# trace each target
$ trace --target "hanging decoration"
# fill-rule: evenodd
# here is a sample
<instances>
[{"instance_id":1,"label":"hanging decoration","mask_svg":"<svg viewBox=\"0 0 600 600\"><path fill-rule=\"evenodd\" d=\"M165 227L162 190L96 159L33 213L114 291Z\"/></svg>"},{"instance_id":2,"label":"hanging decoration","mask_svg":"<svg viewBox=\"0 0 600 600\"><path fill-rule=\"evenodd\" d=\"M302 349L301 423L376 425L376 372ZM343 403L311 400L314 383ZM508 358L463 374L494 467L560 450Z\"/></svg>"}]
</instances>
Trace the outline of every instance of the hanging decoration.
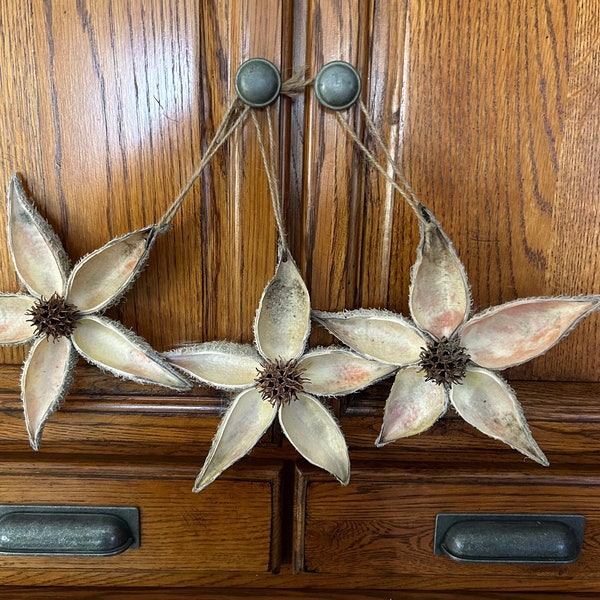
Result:
<instances>
[{"instance_id":1,"label":"hanging decoration","mask_svg":"<svg viewBox=\"0 0 600 600\"><path fill-rule=\"evenodd\" d=\"M409 308L412 320L386 310L353 310L334 313L314 311L312 316L341 341L365 357L396 365L398 369L390 394L386 401L382 429L376 442L378 446L425 431L443 415L450 403L462 418L483 433L507 444L545 467L550 463L533 438L514 392L496 372L528 361L543 354L562 339L584 318L600 308L600 296L526 298L509 302L470 317L471 301L470 288L464 268L451 242L431 212L421 204L385 146L363 102L359 100L359 106L371 137L378 145L395 175L394 180L346 121L336 112L337 120L371 165L377 169L406 201L420 222L420 240L416 262L412 268L409 295Z\"/></svg>"},{"instance_id":2,"label":"hanging decoration","mask_svg":"<svg viewBox=\"0 0 600 600\"><path fill-rule=\"evenodd\" d=\"M194 485L194 491L199 492L211 483L226 469L252 449L277 417L284 434L298 452L311 463L329 472L345 486L350 479L350 461L344 436L332 414L317 398L324 396L338 396L359 390L393 373L397 367L364 358L349 350L338 347L306 349L310 328L310 300L309 293L287 245L274 158L274 132L270 109L265 108L269 143L267 149L255 109L251 114L268 179L272 204L278 235L279 257L274 276L264 289L254 323L255 345L226 342L209 342L185 346L167 353L167 359L195 381L220 389L238 392L222 418L208 455ZM238 93L245 91L243 79L237 74ZM267 91L272 89L267 80L264 87ZM260 64L260 69L269 69L268 65Z\"/></svg>"}]
</instances>

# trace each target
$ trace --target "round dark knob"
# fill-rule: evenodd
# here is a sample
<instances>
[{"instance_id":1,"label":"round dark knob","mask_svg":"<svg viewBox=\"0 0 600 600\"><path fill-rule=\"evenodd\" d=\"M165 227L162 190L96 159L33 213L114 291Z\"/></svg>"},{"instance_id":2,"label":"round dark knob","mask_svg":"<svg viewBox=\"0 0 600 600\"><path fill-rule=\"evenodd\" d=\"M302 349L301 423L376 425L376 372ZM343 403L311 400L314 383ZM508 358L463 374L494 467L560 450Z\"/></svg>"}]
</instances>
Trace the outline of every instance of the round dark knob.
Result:
<instances>
[{"instance_id":1,"label":"round dark knob","mask_svg":"<svg viewBox=\"0 0 600 600\"><path fill-rule=\"evenodd\" d=\"M281 84L281 77L279 72L275 65L266 59L258 58L254 58L246 61L239 67L235 77L235 88L240 99L246 104L255 108L265 107L275 101L280 94Z\"/></svg>"},{"instance_id":2,"label":"round dark knob","mask_svg":"<svg viewBox=\"0 0 600 600\"><path fill-rule=\"evenodd\" d=\"M338 111L343 110L353 105L359 97L361 88L361 82L359 74L349 63L342 61L336 61L325 64L319 71L315 79L314 86L316 95L321 104L327 108Z\"/></svg>"}]
</instances>

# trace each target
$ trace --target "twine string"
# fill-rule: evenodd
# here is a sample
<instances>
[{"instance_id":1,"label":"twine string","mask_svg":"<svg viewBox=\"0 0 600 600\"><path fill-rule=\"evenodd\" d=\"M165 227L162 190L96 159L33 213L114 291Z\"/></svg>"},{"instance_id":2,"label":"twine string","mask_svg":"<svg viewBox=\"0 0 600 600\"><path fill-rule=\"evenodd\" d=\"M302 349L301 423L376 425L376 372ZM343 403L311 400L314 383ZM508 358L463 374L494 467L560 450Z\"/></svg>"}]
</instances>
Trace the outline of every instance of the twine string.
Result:
<instances>
[{"instance_id":1,"label":"twine string","mask_svg":"<svg viewBox=\"0 0 600 600\"><path fill-rule=\"evenodd\" d=\"M341 115L339 111L335 112L336 118L341 127L363 154L369 164L374 167L407 203L420 221L428 222L421 209L422 205L412 188L407 181L391 155L364 104L361 100L359 105L370 135L385 155L387 161L391 167L395 177L391 177L386 169L377 158L366 146L359 137L357 133Z\"/></svg>"}]
</instances>

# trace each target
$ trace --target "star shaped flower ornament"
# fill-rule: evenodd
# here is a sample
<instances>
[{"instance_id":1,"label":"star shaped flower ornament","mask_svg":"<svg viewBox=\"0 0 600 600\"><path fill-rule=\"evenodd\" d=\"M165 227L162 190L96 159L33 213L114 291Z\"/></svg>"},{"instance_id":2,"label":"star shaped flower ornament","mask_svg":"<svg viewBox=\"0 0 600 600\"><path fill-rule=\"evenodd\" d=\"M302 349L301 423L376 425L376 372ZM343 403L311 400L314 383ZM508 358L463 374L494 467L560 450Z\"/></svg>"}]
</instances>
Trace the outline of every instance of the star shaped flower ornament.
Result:
<instances>
[{"instance_id":1,"label":"star shaped flower ornament","mask_svg":"<svg viewBox=\"0 0 600 600\"><path fill-rule=\"evenodd\" d=\"M45 423L66 397L78 356L116 376L142 383L151 383L177 389L185 389L190 386L168 363L144 341L130 332L121 324L105 317L100 313L119 300L145 265L150 250L159 232L153 225L114 239L99 249L82 258L70 270L68 256L54 231L28 199L18 176L12 175L8 191L8 241L15 269L25 291L0 294L0 345L32 344L22 372L21 391L27 429L31 446L38 450Z\"/></svg>"},{"instance_id":2,"label":"star shaped flower ornament","mask_svg":"<svg viewBox=\"0 0 600 600\"><path fill-rule=\"evenodd\" d=\"M333 416L315 396L336 396L353 392L393 373L397 367L367 359L341 347L316 348L306 352L307 339L310 331L310 300L307 288L289 252L282 247L275 274L264 290L254 323L255 346L228 342L210 342L181 347L166 354L168 360L197 381L220 389L238 392L223 416L203 467L195 482L194 491L201 491L218 477L221 473L253 448L277 416L283 431L290 442L305 459L332 474L345 486L350 479L350 466L347 446L343 435Z\"/></svg>"},{"instance_id":3,"label":"star shaped flower ornament","mask_svg":"<svg viewBox=\"0 0 600 600\"><path fill-rule=\"evenodd\" d=\"M378 446L426 431L452 405L465 420L484 434L502 441L545 467L548 460L533 438L514 392L495 371L518 365L544 353L561 339L582 319L600 307L600 296L527 298L512 301L469 317L471 298L465 271L449 239L431 213L422 207L421 238L409 293L409 305L412 321L386 310L358 310L335 313L314 311L313 316L341 341L364 356L400 367L385 406L382 429L376 442Z\"/></svg>"}]
</instances>

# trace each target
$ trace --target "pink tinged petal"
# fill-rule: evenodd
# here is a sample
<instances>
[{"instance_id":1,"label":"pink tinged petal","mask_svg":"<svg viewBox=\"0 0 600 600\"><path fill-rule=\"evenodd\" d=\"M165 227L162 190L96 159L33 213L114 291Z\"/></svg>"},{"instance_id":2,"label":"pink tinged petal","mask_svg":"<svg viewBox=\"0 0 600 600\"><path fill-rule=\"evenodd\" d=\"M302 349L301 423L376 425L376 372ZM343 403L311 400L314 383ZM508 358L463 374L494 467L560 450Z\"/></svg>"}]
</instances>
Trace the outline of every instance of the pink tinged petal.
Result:
<instances>
[{"instance_id":1,"label":"pink tinged petal","mask_svg":"<svg viewBox=\"0 0 600 600\"><path fill-rule=\"evenodd\" d=\"M364 356L395 365L404 365L417 362L422 348L427 344L422 335L412 323L401 316L385 310L368 309L360 309L335 313L313 311L313 317L341 341Z\"/></svg>"},{"instance_id":2,"label":"pink tinged petal","mask_svg":"<svg viewBox=\"0 0 600 600\"><path fill-rule=\"evenodd\" d=\"M503 442L535 461L545 466L549 464L547 459L533 438L527 424L520 405L514 393L505 381L494 373L478 367L467 368L467 373L461 384L453 386L450 395L453 405L464 420L483 433L493 438Z\"/></svg>"},{"instance_id":3,"label":"pink tinged petal","mask_svg":"<svg viewBox=\"0 0 600 600\"><path fill-rule=\"evenodd\" d=\"M267 285L263 293L257 313L254 326L257 347L262 356L271 361L281 359L285 361L298 358L303 352L310 329L310 299L308 291L295 263L289 253L283 251L278 264L275 275Z\"/></svg>"},{"instance_id":4,"label":"pink tinged petal","mask_svg":"<svg viewBox=\"0 0 600 600\"><path fill-rule=\"evenodd\" d=\"M78 352L89 362L119 377L130 379L139 383L150 383L177 389L189 389L189 384L143 340L117 322L98 316L88 316L80 318L71 338Z\"/></svg>"},{"instance_id":5,"label":"pink tinged petal","mask_svg":"<svg viewBox=\"0 0 600 600\"><path fill-rule=\"evenodd\" d=\"M28 320L32 318L25 313L33 306L35 299L29 296L21 294L0 294L0 344L17 344L26 342L32 339L36 332Z\"/></svg>"},{"instance_id":6,"label":"pink tinged petal","mask_svg":"<svg viewBox=\"0 0 600 600\"><path fill-rule=\"evenodd\" d=\"M463 267L450 240L430 213L425 213L430 221L425 224L421 223L421 241L417 255L417 259L412 271L412 281L409 294L409 305L411 314L416 324L422 329L440 338L444 336L449 337L466 318L470 307L470 296L467 277Z\"/></svg>"},{"instance_id":7,"label":"pink tinged petal","mask_svg":"<svg viewBox=\"0 0 600 600\"><path fill-rule=\"evenodd\" d=\"M303 370L302 378L306 381L302 386L306 392L317 395L328 395L335 396L351 393L361 389L391 374L398 368L395 366L367 359L347 350L340 348L331 347L312 350L306 353L298 363L299 369Z\"/></svg>"},{"instance_id":8,"label":"pink tinged petal","mask_svg":"<svg viewBox=\"0 0 600 600\"><path fill-rule=\"evenodd\" d=\"M399 439L415 435L423 432L429 428L445 413L447 406L447 395L444 387L426 379L419 366L409 366L398 372L385 406L382 428L376 443L378 447Z\"/></svg>"},{"instance_id":9,"label":"pink tinged petal","mask_svg":"<svg viewBox=\"0 0 600 600\"><path fill-rule=\"evenodd\" d=\"M211 483L226 469L249 452L257 443L274 420L277 411L276 407L263 400L260 394L254 387L240 393L233 401L227 410L220 423L210 451L193 487L193 492L199 492Z\"/></svg>"},{"instance_id":10,"label":"pink tinged petal","mask_svg":"<svg viewBox=\"0 0 600 600\"><path fill-rule=\"evenodd\" d=\"M536 298L519 300L495 307L475 316L466 323L460 333L461 342L474 362L481 366L492 369L503 369L520 364L544 353L563 338L580 320L599 308L598 298L583 298Z\"/></svg>"},{"instance_id":11,"label":"pink tinged petal","mask_svg":"<svg viewBox=\"0 0 600 600\"><path fill-rule=\"evenodd\" d=\"M280 407L279 418L282 429L287 438L296 449L306 460L330 473L339 480L342 485L347 485L350 478L350 463L348 449L343 435L333 416L316 398L304 393L299 393L296 400Z\"/></svg>"},{"instance_id":12,"label":"pink tinged petal","mask_svg":"<svg viewBox=\"0 0 600 600\"><path fill-rule=\"evenodd\" d=\"M21 385L26 425L31 446L38 451L44 426L51 414L57 410L67 394L76 361L77 355L69 339L64 337L54 341L49 341L44 337L39 337L32 347L23 369Z\"/></svg>"},{"instance_id":13,"label":"pink tinged petal","mask_svg":"<svg viewBox=\"0 0 600 600\"><path fill-rule=\"evenodd\" d=\"M146 265L149 252L156 238L155 228L151 226L133 232L112 240L102 247L86 256L76 263L70 276L66 294L69 303L73 304L84 314L101 311L118 301Z\"/></svg>"},{"instance_id":14,"label":"pink tinged petal","mask_svg":"<svg viewBox=\"0 0 600 600\"><path fill-rule=\"evenodd\" d=\"M257 371L262 368L260 356L251 345L229 342L209 342L201 344L187 346L165 353L167 361L182 370L193 379L217 388L231 390L245 388L252 385L257 376Z\"/></svg>"},{"instance_id":15,"label":"pink tinged petal","mask_svg":"<svg viewBox=\"0 0 600 600\"><path fill-rule=\"evenodd\" d=\"M8 195L8 242L17 274L30 293L37 297L43 296L48 298L54 293L63 294L67 278L69 260L54 230L42 217L32 203L28 200L19 177L15 174L10 179Z\"/></svg>"}]
</instances>

